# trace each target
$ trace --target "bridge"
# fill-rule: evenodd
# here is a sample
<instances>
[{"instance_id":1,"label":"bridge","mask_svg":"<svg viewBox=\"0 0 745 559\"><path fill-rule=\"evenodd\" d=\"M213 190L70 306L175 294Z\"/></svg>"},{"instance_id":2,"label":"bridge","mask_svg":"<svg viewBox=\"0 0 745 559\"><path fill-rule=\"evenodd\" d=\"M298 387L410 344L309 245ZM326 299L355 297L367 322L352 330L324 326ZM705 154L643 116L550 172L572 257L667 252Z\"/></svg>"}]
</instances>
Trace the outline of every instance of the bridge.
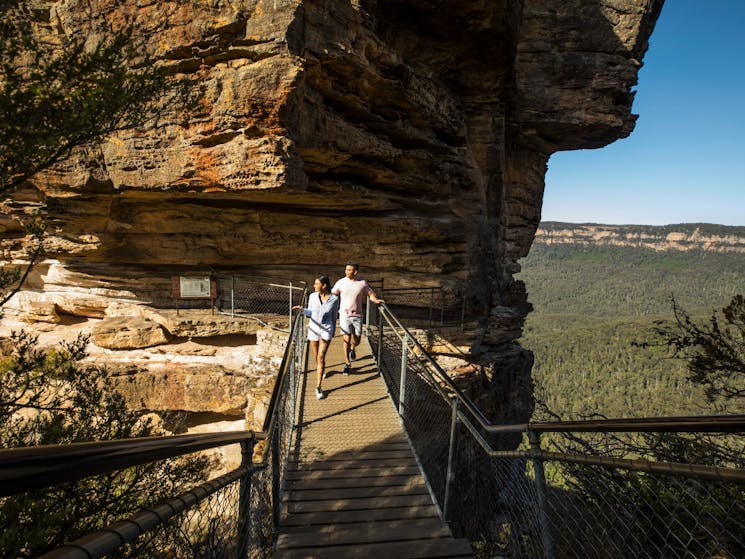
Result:
<instances>
[{"instance_id":1,"label":"bridge","mask_svg":"<svg viewBox=\"0 0 745 559\"><path fill-rule=\"evenodd\" d=\"M330 347L327 357L328 369L323 386L327 397L319 401L315 395L315 371L303 376L295 446L290 450L276 558L389 556L394 557L474 557L467 540L453 538L450 528L441 518L377 367L366 339L358 350L359 356L350 375L343 375L343 344L338 336Z\"/></svg>"},{"instance_id":2,"label":"bridge","mask_svg":"<svg viewBox=\"0 0 745 559\"><path fill-rule=\"evenodd\" d=\"M307 366L304 317L294 318L262 430L0 450L0 500L23 496L19 501L34 510L47 494L73 494L91 476L117 476L134 468L228 445L241 445L243 461L239 468L102 526L87 518L88 530L42 554L44 558L145 557L420 557L745 557L745 536L740 520L745 517L745 471L727 460L665 461L651 450L665 441L712 439L729 440L733 448L742 448L745 415L632 419L495 425L450 379L397 317L392 307L371 307L365 339L352 374L342 374L341 338L334 339L327 360L326 399L315 399L314 371ZM598 436L634 442L635 453L600 453L584 438Z\"/></svg>"}]
</instances>

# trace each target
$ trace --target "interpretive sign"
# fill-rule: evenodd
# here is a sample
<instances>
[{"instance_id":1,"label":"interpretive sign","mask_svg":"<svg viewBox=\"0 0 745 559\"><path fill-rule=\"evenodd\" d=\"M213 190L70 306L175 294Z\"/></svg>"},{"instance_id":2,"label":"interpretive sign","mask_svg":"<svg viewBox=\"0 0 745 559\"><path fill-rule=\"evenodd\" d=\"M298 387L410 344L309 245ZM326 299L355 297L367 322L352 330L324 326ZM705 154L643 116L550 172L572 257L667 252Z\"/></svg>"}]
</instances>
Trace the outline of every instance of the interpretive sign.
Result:
<instances>
[{"instance_id":1,"label":"interpretive sign","mask_svg":"<svg viewBox=\"0 0 745 559\"><path fill-rule=\"evenodd\" d=\"M179 276L179 298L183 299L198 298L211 298L211 282L210 277L188 276Z\"/></svg>"},{"instance_id":2,"label":"interpretive sign","mask_svg":"<svg viewBox=\"0 0 745 559\"><path fill-rule=\"evenodd\" d=\"M183 300L193 300L206 299L211 301L211 306L214 312L214 303L217 296L217 281L208 275L186 275L184 276L175 276L171 278L172 282L172 296L176 303L177 315L179 307L178 301Z\"/></svg>"}]
</instances>

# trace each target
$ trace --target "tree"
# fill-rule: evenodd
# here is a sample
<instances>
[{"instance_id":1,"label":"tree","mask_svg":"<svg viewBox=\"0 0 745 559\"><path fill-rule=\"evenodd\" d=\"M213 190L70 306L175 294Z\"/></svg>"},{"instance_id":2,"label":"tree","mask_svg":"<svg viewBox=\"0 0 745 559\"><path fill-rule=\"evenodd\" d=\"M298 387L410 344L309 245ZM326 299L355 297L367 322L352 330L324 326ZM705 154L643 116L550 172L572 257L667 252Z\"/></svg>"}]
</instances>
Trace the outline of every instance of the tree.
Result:
<instances>
[{"instance_id":1,"label":"tree","mask_svg":"<svg viewBox=\"0 0 745 559\"><path fill-rule=\"evenodd\" d=\"M168 12L162 11L160 16L146 23L130 21L111 22L107 14L126 4L126 0L110 0L104 11L82 0L68 7L70 13L76 14L76 28L66 30L57 22L50 3L26 1L0 0L0 152L0 198L8 195L39 173L69 158L75 149L89 145L116 131L137 127L157 117L167 98L188 108L193 102L191 80L176 77L147 50L148 39L168 22ZM28 233L34 238L26 272L0 277L0 292L15 283L14 288L3 295L0 307L20 288L34 263L43 253L43 207L21 225L34 224Z\"/></svg>"},{"instance_id":2,"label":"tree","mask_svg":"<svg viewBox=\"0 0 745 559\"><path fill-rule=\"evenodd\" d=\"M40 348L35 337L22 333L11 336L0 366L0 448L6 448L142 437L164 434L163 428L128 408L122 395L117 391L105 370L81 364L88 340L82 337L53 351ZM166 498L171 497L204 479L213 462L203 456L191 456L178 459L161 461L112 473L0 499L0 555L4 557L34 557Z\"/></svg>"},{"instance_id":3,"label":"tree","mask_svg":"<svg viewBox=\"0 0 745 559\"><path fill-rule=\"evenodd\" d=\"M131 21L109 22L106 15L126 1L111 0L103 11L82 0L68 7L76 24L68 29L57 20L49 2L0 0L0 193L4 198L35 176L70 157L76 148L91 144L116 131L138 126L157 116L166 98L189 103L188 82L175 78L146 48L147 38L168 20L164 12L161 19L147 22L147 30ZM0 448L150 436L164 433L163 429L130 409L103 369L81 364L88 339L82 338L57 350L40 349L36 337L23 333L12 335L0 353ZM193 457L164 461L0 499L0 555L7 557L32 557L107 524L204 479L210 463L207 458ZM25 272L15 269L0 269L0 289L14 284L17 291L35 260L43 251L43 219L36 215L29 221L36 244ZM2 298L1 308L13 291Z\"/></svg>"},{"instance_id":4,"label":"tree","mask_svg":"<svg viewBox=\"0 0 745 559\"><path fill-rule=\"evenodd\" d=\"M733 407L741 413L745 410L745 297L737 294L722 311L721 319L715 311L707 324L698 324L672 299L675 323L660 323L655 331L659 339L651 345L666 345L672 349L674 357L683 359L687 362L688 378L691 382L704 386L707 399L714 409L721 411Z\"/></svg>"},{"instance_id":5,"label":"tree","mask_svg":"<svg viewBox=\"0 0 745 559\"><path fill-rule=\"evenodd\" d=\"M587 522L586 538L600 549L608 548L613 536L605 540L607 533L620 537L627 554L633 545L639 546L639 553L675 556L739 557L745 555L745 535L739 520L745 512L745 490L741 484L702 480L690 477L648 473L622 468L592 468L579 464L561 463L555 472L563 486L570 490L563 499L578 512L575 522ZM689 381L705 386L707 399L712 413L728 410L742 412L745 393L745 299L738 294L719 314L714 312L707 324L699 324L673 300L674 320L657 323L653 340L634 344L640 347L666 347L671 349L670 357L685 360ZM552 436L549 443L558 452L631 459L745 469L745 448L740 436L712 433L600 433L579 436L570 433ZM570 549L580 544L562 532L560 544ZM596 511L606 511L609 506L617 506L620 514L606 515ZM542 413L553 419L562 419L543 406ZM609 518L613 525L604 525Z\"/></svg>"},{"instance_id":6,"label":"tree","mask_svg":"<svg viewBox=\"0 0 745 559\"><path fill-rule=\"evenodd\" d=\"M119 130L135 127L157 116L161 101L166 96L175 94L182 101L188 100L186 93L188 83L170 76L167 66L158 63L146 49L146 39L166 21L167 14L163 14L163 20L150 22L151 28L146 30L126 22L114 32L105 12L95 13L85 1L76 6L81 22L78 32L60 32L48 5L26 1L0 0L0 155L0 195L7 194L33 176L70 156L74 148L89 144ZM113 0L111 8L123 2Z\"/></svg>"}]
</instances>

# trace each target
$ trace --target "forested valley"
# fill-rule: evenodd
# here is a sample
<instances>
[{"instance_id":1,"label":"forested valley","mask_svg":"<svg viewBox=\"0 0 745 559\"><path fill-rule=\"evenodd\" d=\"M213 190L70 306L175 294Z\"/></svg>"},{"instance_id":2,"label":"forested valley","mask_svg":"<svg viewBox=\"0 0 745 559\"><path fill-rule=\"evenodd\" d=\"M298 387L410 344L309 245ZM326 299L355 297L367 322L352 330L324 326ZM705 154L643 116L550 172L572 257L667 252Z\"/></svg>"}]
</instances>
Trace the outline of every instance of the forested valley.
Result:
<instances>
[{"instance_id":1,"label":"forested valley","mask_svg":"<svg viewBox=\"0 0 745 559\"><path fill-rule=\"evenodd\" d=\"M545 244L537 240L527 258L520 261L522 272L515 277L525 282L533 310L527 317L521 344L535 353L534 378L536 399L552 412L565 419L582 417L597 413L609 418L666 415L698 415L714 411L706 401L702 387L687 381L684 361L673 359L667 347L642 347L635 345L654 340L654 327L658 321L674 322L672 299L694 319L704 322L729 303L735 294L745 294L745 254L734 252L718 252L699 249L683 250L655 250L651 248L584 244ZM716 226L718 230L744 237L745 228ZM666 228L643 227L646 233L658 231L661 238L665 238ZM534 419L546 419L545 409L538 405Z\"/></svg>"}]
</instances>

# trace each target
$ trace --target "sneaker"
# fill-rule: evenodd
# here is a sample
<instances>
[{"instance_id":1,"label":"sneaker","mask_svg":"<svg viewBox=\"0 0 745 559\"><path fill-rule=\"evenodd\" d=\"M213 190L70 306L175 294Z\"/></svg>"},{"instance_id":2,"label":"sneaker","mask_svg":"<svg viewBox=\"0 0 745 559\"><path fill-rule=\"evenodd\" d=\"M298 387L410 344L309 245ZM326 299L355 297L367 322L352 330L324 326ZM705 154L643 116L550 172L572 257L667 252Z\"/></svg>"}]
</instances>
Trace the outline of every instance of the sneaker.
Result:
<instances>
[{"instance_id":1,"label":"sneaker","mask_svg":"<svg viewBox=\"0 0 745 559\"><path fill-rule=\"evenodd\" d=\"M356 360L356 353L354 348L351 348L349 353L351 361L352 360Z\"/></svg>"},{"instance_id":2,"label":"sneaker","mask_svg":"<svg viewBox=\"0 0 745 559\"><path fill-rule=\"evenodd\" d=\"M343 374L345 375L349 375L351 372L351 363L346 363L344 369Z\"/></svg>"},{"instance_id":3,"label":"sneaker","mask_svg":"<svg viewBox=\"0 0 745 559\"><path fill-rule=\"evenodd\" d=\"M317 387L316 387L315 391L317 399L321 400L322 399L325 397L323 390Z\"/></svg>"}]
</instances>

